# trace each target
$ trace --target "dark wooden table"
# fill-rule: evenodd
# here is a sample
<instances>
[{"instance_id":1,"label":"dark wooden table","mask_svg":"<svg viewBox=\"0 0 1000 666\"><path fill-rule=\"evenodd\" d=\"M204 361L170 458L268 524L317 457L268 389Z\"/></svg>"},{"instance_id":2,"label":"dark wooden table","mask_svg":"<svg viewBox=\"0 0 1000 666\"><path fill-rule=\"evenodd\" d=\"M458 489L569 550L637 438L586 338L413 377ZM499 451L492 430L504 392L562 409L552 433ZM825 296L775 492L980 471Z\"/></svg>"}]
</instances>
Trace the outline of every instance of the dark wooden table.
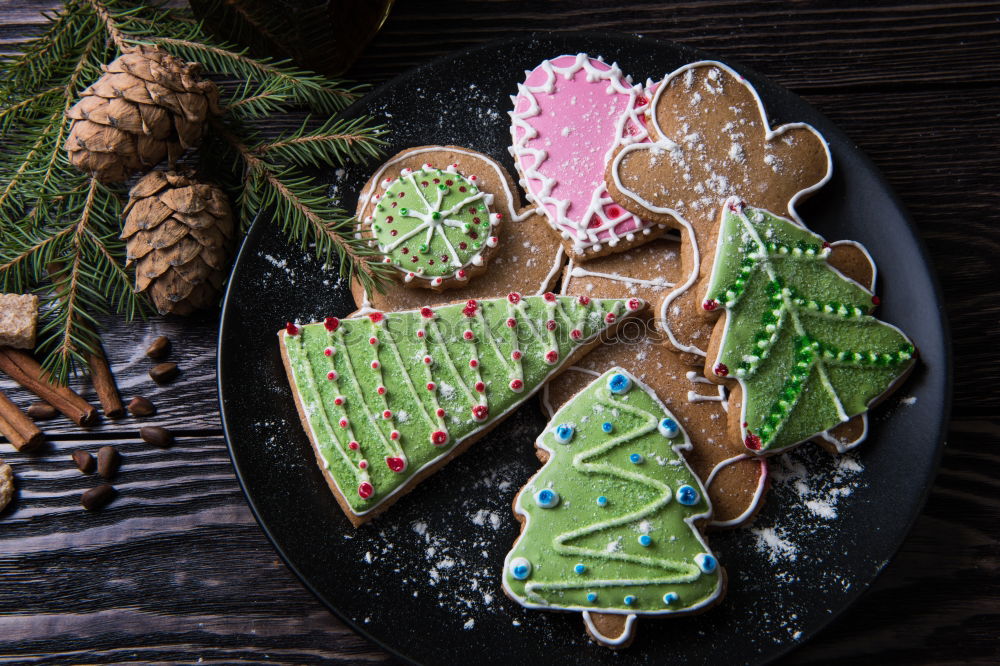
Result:
<instances>
[{"instance_id":1,"label":"dark wooden table","mask_svg":"<svg viewBox=\"0 0 1000 666\"><path fill-rule=\"evenodd\" d=\"M480 1L443 0L433 3L400 0L385 27L349 74L358 81L377 83L440 54L523 30L614 30L679 41L756 68L804 97L836 122L877 163L908 208L927 245L942 284L954 338L955 398L943 464L927 506L901 551L866 597L830 628L787 658L787 662L997 663L1000 656L1000 452L1000 392L990 383L1000 377L1000 186L1000 6L995 2L751 2L712 0L704 2ZM45 424L51 441L39 454L18 454L2 443L0 455L15 467L21 491L12 506L0 515L0 661L109 662L203 661L386 662L390 657L340 624L286 569L252 517L236 482L221 433L215 387L216 314L193 320L156 319L131 326L111 321L105 340L124 396L145 395L157 402L159 413L145 421L169 426L181 435L171 450L154 449L138 440L136 419L109 422L84 433L64 419ZM96 482L76 471L68 454L78 446L94 450L106 442L118 445L126 463L116 483L122 495L108 510L90 516L79 508L79 493ZM10 51L40 28L39 11L58 5L52 0L1 0L0 49ZM161 333L171 336L183 379L158 389L146 376L145 344ZM32 398L0 378L0 387L25 406Z\"/></svg>"}]
</instances>

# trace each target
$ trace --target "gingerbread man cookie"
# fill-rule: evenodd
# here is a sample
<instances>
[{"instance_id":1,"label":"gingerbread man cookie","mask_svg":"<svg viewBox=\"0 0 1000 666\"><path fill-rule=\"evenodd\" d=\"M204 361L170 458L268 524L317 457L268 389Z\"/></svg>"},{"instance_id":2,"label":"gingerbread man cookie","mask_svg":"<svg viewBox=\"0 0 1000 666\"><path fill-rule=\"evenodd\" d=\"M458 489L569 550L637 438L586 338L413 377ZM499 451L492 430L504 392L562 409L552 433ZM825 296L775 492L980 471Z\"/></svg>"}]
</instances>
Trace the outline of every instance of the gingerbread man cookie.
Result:
<instances>
[{"instance_id":1,"label":"gingerbread man cookie","mask_svg":"<svg viewBox=\"0 0 1000 666\"><path fill-rule=\"evenodd\" d=\"M449 263L450 251L443 255L419 252L428 231L392 248L404 266L440 266L444 256L446 271L466 270L462 280L456 280L454 271L446 281L441 275L431 276L425 271L418 277L415 270L404 271L397 267L396 274L400 279L384 285L384 291L367 294L359 281L352 281L352 292L359 307L394 311L441 304L463 299L500 297L512 292L540 294L550 290L557 280L566 260L564 251L534 207L522 207L518 192L506 170L498 163L482 153L455 146L424 146L404 150L385 162L371 177L360 194L357 213L360 221L372 217L359 231L374 243L380 243L368 229L376 222L372 213L381 204L386 210L383 215L400 210L400 196L387 203L381 183L393 184L395 177L404 173L420 187L427 181L428 188L457 183L457 174L467 175L466 193L471 193L473 181L477 192L493 201L487 206L497 223L487 226L472 204L465 208L467 229L451 225L441 227L456 238L451 244L457 252L481 251L480 261L473 258L466 268L455 268ZM398 217L392 214L393 220L379 230L391 240L406 234L395 227ZM441 284L433 285L434 278L442 278ZM490 235L494 235L497 241L490 245ZM410 288L415 284L431 289ZM443 235L437 243L444 246ZM415 275L406 282L409 272Z\"/></svg>"},{"instance_id":2,"label":"gingerbread man cookie","mask_svg":"<svg viewBox=\"0 0 1000 666\"><path fill-rule=\"evenodd\" d=\"M539 207L571 256L580 260L622 251L651 240L665 231L665 225L638 217L611 200L604 182L605 166L617 147L643 140L648 136L643 119L648 103L641 86L633 85L618 67L581 53L553 58L526 72L526 79L518 88L511 117L512 154L528 199Z\"/></svg>"},{"instance_id":3,"label":"gingerbread man cookie","mask_svg":"<svg viewBox=\"0 0 1000 666\"><path fill-rule=\"evenodd\" d=\"M656 86L648 118L652 141L621 146L607 165L606 182L612 198L636 215L683 230L682 263L686 277L662 303L658 316L672 346L687 354L687 361L702 362L712 328L695 314L702 288L697 286L710 272L721 205L729 196L739 196L752 205L779 212L799 222L794 206L829 180L831 169L830 153L823 137L807 123L788 123L772 129L757 91L736 72L720 62L702 61L681 67Z\"/></svg>"}]
</instances>

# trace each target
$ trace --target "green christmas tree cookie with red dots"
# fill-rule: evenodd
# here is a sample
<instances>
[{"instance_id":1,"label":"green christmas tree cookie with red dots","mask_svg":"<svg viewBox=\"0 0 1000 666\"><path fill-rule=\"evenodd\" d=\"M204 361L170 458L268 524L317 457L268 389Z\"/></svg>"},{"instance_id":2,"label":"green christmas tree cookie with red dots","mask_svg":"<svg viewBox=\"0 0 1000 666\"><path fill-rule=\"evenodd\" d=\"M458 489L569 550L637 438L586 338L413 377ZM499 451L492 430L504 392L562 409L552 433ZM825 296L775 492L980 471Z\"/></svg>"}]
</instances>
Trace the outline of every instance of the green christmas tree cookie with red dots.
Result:
<instances>
[{"instance_id":1,"label":"green christmas tree cookie with red dots","mask_svg":"<svg viewBox=\"0 0 1000 666\"><path fill-rule=\"evenodd\" d=\"M362 232L371 238L370 243L382 254L384 263L393 267L395 276L408 285L440 290L461 285L484 270L493 249L497 247L503 219L502 213L491 210L494 196L479 189L476 175L466 176L458 172L455 164L441 170L426 163L421 169L403 168L397 178L385 178L379 184L381 192L373 195L374 209L362 222Z\"/></svg>"},{"instance_id":2,"label":"green christmas tree cookie with red dots","mask_svg":"<svg viewBox=\"0 0 1000 666\"><path fill-rule=\"evenodd\" d=\"M482 300L390 313L364 309L345 319L332 318L304 326L289 323L279 334L282 354L300 417L328 481L344 511L355 525L365 522L399 498L410 487L457 454L500 421L552 377L598 343L601 336L646 307L640 299L603 299L547 294L525 297L513 292L505 298Z\"/></svg>"},{"instance_id":3,"label":"green christmas tree cookie with red dots","mask_svg":"<svg viewBox=\"0 0 1000 666\"><path fill-rule=\"evenodd\" d=\"M777 453L817 436L843 450L860 443L863 437L846 444L823 434L866 411L900 384L915 364L915 345L897 328L870 315L879 301L868 289L841 274L827 262L831 246L820 237L796 223L761 209L750 208L734 197L724 206L715 262L702 306L705 311L726 313L714 331L705 371L713 381L734 380L739 384L741 410L730 410L730 430L755 454Z\"/></svg>"},{"instance_id":4,"label":"green christmas tree cookie with red dots","mask_svg":"<svg viewBox=\"0 0 1000 666\"><path fill-rule=\"evenodd\" d=\"M557 411L536 444L546 463L519 493L513 506L523 531L504 561L503 588L508 595L527 608L582 612L588 633L604 646L621 647L631 642L636 616L666 616L706 609L720 599L724 588L724 573L700 534L699 526L710 517L711 507L704 487L680 453L692 445L680 424L650 389L623 368L612 368L590 384Z\"/></svg>"}]
</instances>

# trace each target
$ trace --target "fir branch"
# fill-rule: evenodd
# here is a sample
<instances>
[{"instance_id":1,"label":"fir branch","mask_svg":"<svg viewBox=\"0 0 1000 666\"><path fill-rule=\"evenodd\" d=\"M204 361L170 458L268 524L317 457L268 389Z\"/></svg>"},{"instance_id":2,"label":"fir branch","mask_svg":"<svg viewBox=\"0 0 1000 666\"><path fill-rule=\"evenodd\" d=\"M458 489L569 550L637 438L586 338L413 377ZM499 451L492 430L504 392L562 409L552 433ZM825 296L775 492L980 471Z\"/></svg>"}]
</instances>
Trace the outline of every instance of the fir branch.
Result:
<instances>
[{"instance_id":1,"label":"fir branch","mask_svg":"<svg viewBox=\"0 0 1000 666\"><path fill-rule=\"evenodd\" d=\"M273 86L262 86L255 88L251 93L251 82L247 81L245 85L233 96L235 99L223 107L223 113L233 115L242 120L246 120L263 118L282 110L284 105L289 102L289 97L283 87Z\"/></svg>"},{"instance_id":2,"label":"fir branch","mask_svg":"<svg viewBox=\"0 0 1000 666\"><path fill-rule=\"evenodd\" d=\"M27 116L29 116L34 113L34 106L49 96L63 91L63 86L54 86L40 91L11 104L10 106L0 109L0 137L6 134Z\"/></svg>"},{"instance_id":3,"label":"fir branch","mask_svg":"<svg viewBox=\"0 0 1000 666\"><path fill-rule=\"evenodd\" d=\"M334 250L339 256L341 274L352 274L357 268L366 284L381 284L385 272L380 265L370 263L373 255L363 243L351 236L353 221L343 210L331 206L324 187L310 178L273 164L245 145L220 122L214 122L215 129L238 153L246 165L246 178L240 202L242 209L257 211L272 208L284 231L297 239L304 250L310 240L314 241L316 256L327 256Z\"/></svg>"},{"instance_id":4,"label":"fir branch","mask_svg":"<svg viewBox=\"0 0 1000 666\"><path fill-rule=\"evenodd\" d=\"M87 0L100 21L102 22L109 39L112 41L119 51L124 51L127 43L127 36L119 29L117 21L112 17L106 5L98 0Z\"/></svg>"},{"instance_id":5,"label":"fir branch","mask_svg":"<svg viewBox=\"0 0 1000 666\"><path fill-rule=\"evenodd\" d=\"M160 37L154 38L152 42L179 56L200 62L213 72L246 80L253 80L283 86L287 91L292 101L322 113L331 114L341 110L358 99L364 86L345 87L342 82L298 69L284 61L275 61L269 58L255 58L248 55L246 50L224 44L214 44L207 40L199 42L188 39Z\"/></svg>"},{"instance_id":6,"label":"fir branch","mask_svg":"<svg viewBox=\"0 0 1000 666\"><path fill-rule=\"evenodd\" d=\"M370 119L364 117L346 121L333 119L311 130L308 118L292 133L257 146L254 151L261 155L268 155L297 165L318 167L329 163L360 162L379 156L385 143L383 136L387 133L383 125L371 125Z\"/></svg>"},{"instance_id":7,"label":"fir branch","mask_svg":"<svg viewBox=\"0 0 1000 666\"><path fill-rule=\"evenodd\" d=\"M208 75L242 82L239 86L223 85L225 111L215 123L225 131L208 137L215 144L201 155L203 162L217 161L212 177L227 186L240 205L244 224L268 207L291 239L325 258L338 255L342 274L356 276L368 287L380 285L386 271L363 241L354 237L353 219L330 203L325 186L299 169L362 161L382 153L384 129L368 120L308 122L280 137L263 140L256 133L272 115L304 107L328 117L359 98L362 88L294 67L287 62L253 57L242 49L215 41L183 10L133 0L66 0L63 7L47 17L50 23L42 35L26 43L21 55L0 59L0 289L38 293L46 299L39 337L43 363L61 383L99 348L98 316L113 310L130 319L149 310L145 297L134 292L120 235L123 192L98 183L69 165L64 145L71 123L65 116L81 89L102 75L101 66L134 44L154 44L186 60L199 61Z\"/></svg>"}]
</instances>

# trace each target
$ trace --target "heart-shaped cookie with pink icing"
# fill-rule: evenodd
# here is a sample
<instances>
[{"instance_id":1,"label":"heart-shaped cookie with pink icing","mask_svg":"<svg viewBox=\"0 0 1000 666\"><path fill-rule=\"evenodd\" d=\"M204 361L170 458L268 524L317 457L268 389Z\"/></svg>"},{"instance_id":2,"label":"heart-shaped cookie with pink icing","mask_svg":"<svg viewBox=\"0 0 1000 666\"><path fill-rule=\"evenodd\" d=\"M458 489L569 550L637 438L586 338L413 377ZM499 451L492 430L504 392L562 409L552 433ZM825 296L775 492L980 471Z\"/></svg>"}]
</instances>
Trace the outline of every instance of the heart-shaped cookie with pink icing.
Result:
<instances>
[{"instance_id":1,"label":"heart-shaped cookie with pink icing","mask_svg":"<svg viewBox=\"0 0 1000 666\"><path fill-rule=\"evenodd\" d=\"M543 212L549 224L560 236L567 252L578 261L629 249L662 235L667 229L666 225L641 219L612 200L605 185L604 175L606 163L619 147L644 140L648 137L643 116L649 103L641 86L633 85L617 66L581 53L553 58L526 72L526 79L518 88L511 117L512 154L527 198Z\"/></svg>"}]
</instances>

